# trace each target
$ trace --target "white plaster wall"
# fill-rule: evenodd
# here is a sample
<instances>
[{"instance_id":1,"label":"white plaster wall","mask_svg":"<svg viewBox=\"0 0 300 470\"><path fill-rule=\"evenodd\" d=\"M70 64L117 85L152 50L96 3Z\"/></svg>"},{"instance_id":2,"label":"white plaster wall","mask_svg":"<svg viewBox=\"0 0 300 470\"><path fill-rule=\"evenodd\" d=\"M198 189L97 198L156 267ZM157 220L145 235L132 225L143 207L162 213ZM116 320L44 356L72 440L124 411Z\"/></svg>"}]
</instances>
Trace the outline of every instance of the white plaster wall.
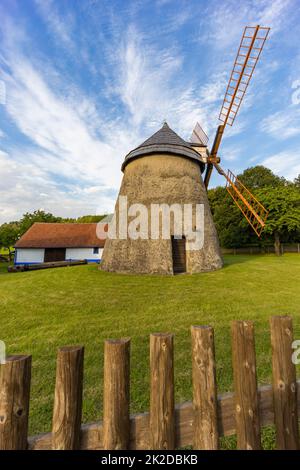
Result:
<instances>
[{"instance_id":1,"label":"white plaster wall","mask_svg":"<svg viewBox=\"0 0 300 470\"><path fill-rule=\"evenodd\" d=\"M36 248L35 249L31 248L18 248L16 251L16 260L14 260L18 263L40 263L44 262L44 249Z\"/></svg>"},{"instance_id":2,"label":"white plaster wall","mask_svg":"<svg viewBox=\"0 0 300 470\"><path fill-rule=\"evenodd\" d=\"M66 251L66 260L85 260L83 259L90 260L100 260L102 256L103 249L99 247L99 251L98 255L93 253L93 248L67 248Z\"/></svg>"}]
</instances>

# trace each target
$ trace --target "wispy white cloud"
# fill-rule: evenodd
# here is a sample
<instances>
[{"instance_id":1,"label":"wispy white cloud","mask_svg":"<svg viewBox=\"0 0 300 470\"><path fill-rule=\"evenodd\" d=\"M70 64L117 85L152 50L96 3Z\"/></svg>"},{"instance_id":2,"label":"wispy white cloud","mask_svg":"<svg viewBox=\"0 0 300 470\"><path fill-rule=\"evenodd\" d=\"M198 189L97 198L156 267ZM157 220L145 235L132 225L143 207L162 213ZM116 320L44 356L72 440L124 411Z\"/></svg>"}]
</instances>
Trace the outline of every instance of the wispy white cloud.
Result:
<instances>
[{"instance_id":1,"label":"wispy white cloud","mask_svg":"<svg viewBox=\"0 0 300 470\"><path fill-rule=\"evenodd\" d=\"M38 11L49 30L54 36L56 40L59 44L64 43L62 44L68 48L74 49L74 44L72 39L72 35L74 30L75 24L75 19L69 10L63 19L59 14L57 8L57 6L53 0L34 0Z\"/></svg>"},{"instance_id":2,"label":"wispy white cloud","mask_svg":"<svg viewBox=\"0 0 300 470\"><path fill-rule=\"evenodd\" d=\"M229 51L231 46L235 46L237 38L241 37L241 32L246 25L253 26L258 24L271 27L271 34L278 33L290 18L292 4L296 4L294 0L258 0L254 1L250 0L245 0L237 4L236 0L231 0L221 3L217 0L211 2L207 14L207 31L198 38L203 42L208 42L212 43L216 49L224 50L225 49Z\"/></svg>"},{"instance_id":3,"label":"wispy white cloud","mask_svg":"<svg viewBox=\"0 0 300 470\"><path fill-rule=\"evenodd\" d=\"M241 147L236 145L235 146L231 145L224 145L222 152L222 160L224 160L226 162L231 162L236 161L242 157L243 152Z\"/></svg>"},{"instance_id":4,"label":"wispy white cloud","mask_svg":"<svg viewBox=\"0 0 300 470\"><path fill-rule=\"evenodd\" d=\"M280 176L283 176L292 181L296 176L300 174L300 153L297 149L296 151L282 151L277 154L270 156L264 160L263 160L261 164L269 168L276 174Z\"/></svg>"},{"instance_id":5,"label":"wispy white cloud","mask_svg":"<svg viewBox=\"0 0 300 470\"><path fill-rule=\"evenodd\" d=\"M210 89L198 90L195 83L191 79L184 77L183 57L176 48L160 49L148 43L140 33L134 28L130 27L120 49L119 53L116 58L115 68L116 72L114 92L119 96L129 115L133 128L145 126L151 129L162 124L164 118L179 132L186 136L190 134L195 122L199 120L207 127L209 113L202 102L204 96L210 103L215 99Z\"/></svg>"},{"instance_id":6,"label":"wispy white cloud","mask_svg":"<svg viewBox=\"0 0 300 470\"><path fill-rule=\"evenodd\" d=\"M88 28L77 28L79 21L70 3L61 4L50 0L35 0L38 13L50 38L57 47L55 51L59 66L32 45L30 31L26 31L26 25L9 18L5 20L4 35L5 42L2 55L3 72L8 91L6 109L9 120L23 134L22 143L7 145L7 138L0 145L2 151L0 189L5 196L0 202L0 221L19 216L26 210L42 207L62 215L74 215L97 211L102 212L112 209L121 178L120 166L125 154L159 128L165 118L182 137L188 138L197 120L212 138L218 122L217 118L224 93L232 60L244 25L258 23L269 25L277 32L285 27L293 1L246 0L237 8L234 0L208 2L201 17L201 47L209 57L199 64L203 74L189 73L193 68L191 59L187 68L187 51L180 42L181 38L164 42L161 38L176 37L174 33L193 20L193 6L176 10L171 2L159 1L153 10L166 16L166 21L153 24L154 29L143 29L138 17L143 7L143 2L122 7L122 15L126 9L126 20L107 3L105 10L102 2L87 2L79 8L81 14L88 12ZM251 104L260 95L252 83L237 121L232 128L228 128L221 152L225 159L233 161L238 165L238 157L243 154L243 146L230 144L230 137L236 136L246 128L248 111ZM293 108L290 119L285 111L278 112L277 128L270 116L261 123L262 130L273 137L280 132L286 138L298 133L300 125L296 118L297 110ZM65 52L69 62L76 62L76 72L84 64L86 75L93 73L93 87L80 85L65 64ZM260 84L278 69L278 60L273 57L265 71L256 70L255 81Z\"/></svg>"},{"instance_id":7,"label":"wispy white cloud","mask_svg":"<svg viewBox=\"0 0 300 470\"><path fill-rule=\"evenodd\" d=\"M94 213L102 213L106 211L111 211L113 207L111 196L108 196L102 186L96 188L89 185L77 184L60 184L54 180L48 172L34 164L34 158L27 162L29 154L25 154L26 161L20 161L14 160L10 154L0 150L0 172L1 176L0 185L1 198L0 203L0 223L9 220L17 220L23 213L42 208L55 214L67 217L87 214L87 212Z\"/></svg>"},{"instance_id":8,"label":"wispy white cloud","mask_svg":"<svg viewBox=\"0 0 300 470\"><path fill-rule=\"evenodd\" d=\"M237 135L247 127L249 121L248 116L251 109L256 103L264 98L268 91L269 84L280 65L278 58L273 56L268 49L273 47L273 38L280 38L279 33L289 26L292 10L296 5L295 0L288 0L284 2L280 0L245 0L237 5L236 0L229 0L222 2L214 0L209 3L205 12L205 20L199 32L198 40L201 46L210 49L210 68L212 77L218 77L214 85L221 99L212 109L220 108L220 102L224 95L240 40L245 26L254 26L258 24L272 28L261 59L256 69L234 126L226 131L225 137L228 138ZM266 61L265 54L269 54ZM213 84L209 85L213 91Z\"/></svg>"},{"instance_id":9,"label":"wispy white cloud","mask_svg":"<svg viewBox=\"0 0 300 470\"><path fill-rule=\"evenodd\" d=\"M265 25L270 26L273 32L279 32L285 25L288 20L289 20L291 11L290 8L297 5L294 0L262 0L253 3L254 9L251 13L252 19L253 21L257 16L257 24ZM257 8L257 12L255 12L255 8Z\"/></svg>"},{"instance_id":10,"label":"wispy white cloud","mask_svg":"<svg viewBox=\"0 0 300 470\"><path fill-rule=\"evenodd\" d=\"M11 73L5 76L10 92L6 107L7 111L21 131L37 145L47 153L47 168L54 172L58 171L65 176L69 176L73 168L73 173L81 175L81 179L88 178L104 169L107 165L107 160L111 155L111 147L92 136L86 123L80 116L77 110L77 102L68 102L54 92L41 74L37 72L27 60L21 57L14 56L14 60L11 63ZM44 155L36 162L41 165L45 165Z\"/></svg>"},{"instance_id":11,"label":"wispy white cloud","mask_svg":"<svg viewBox=\"0 0 300 470\"><path fill-rule=\"evenodd\" d=\"M96 104L79 89L59 85L65 78L51 70L51 65L42 63L33 55L30 60L23 55L18 41L12 42L6 50L4 79L9 89L6 110L11 119L31 144L23 145L22 151L11 145L9 151L8 161L14 166L13 176L21 183L18 192L22 205L15 206L15 196L8 200L12 192L6 184L4 189L7 195L6 204L11 207L12 215L24 210L26 198L21 197L24 188L37 188L36 177L28 168L41 172L43 181L38 190L32 190L30 199L32 206L42 205L50 210L58 209L58 213L80 210L84 204L78 200L86 201L85 212L90 212L89 206L102 212L112 208L121 177L120 166L125 154L148 136L141 129L156 130L165 118L180 133L188 138L196 121L200 121L204 124L209 121L200 100L211 104L217 96L211 96L211 89L200 90L199 97L194 84L183 81L179 86L175 79L182 70L182 57L175 50L159 50L145 42L143 36L130 27L114 63L115 69L110 91L118 95L122 102L125 110L126 122L122 122L118 115L114 120L99 110ZM26 171L26 180L31 180L31 184L25 183L22 190L22 177ZM56 185L57 180L64 180L64 185ZM43 190L42 186L47 186L47 191ZM70 202L73 196L74 206ZM55 82L50 81L55 75ZM48 194L48 203L45 199Z\"/></svg>"},{"instance_id":12,"label":"wispy white cloud","mask_svg":"<svg viewBox=\"0 0 300 470\"><path fill-rule=\"evenodd\" d=\"M260 126L262 131L266 133L279 140L285 140L300 134L300 106L297 107L289 106L284 109L268 116L264 118Z\"/></svg>"},{"instance_id":13,"label":"wispy white cloud","mask_svg":"<svg viewBox=\"0 0 300 470\"><path fill-rule=\"evenodd\" d=\"M61 215L69 216L98 211L103 212L112 210L114 203L114 195L119 185L121 176L120 169L122 155L118 146L119 142L113 139L110 131L113 124L100 114L94 102L77 88L77 94L71 86L66 94L66 87L62 87L63 93L57 85L59 80L63 82L64 76L57 76L57 80L52 83L52 73L48 74L50 67L33 56L30 62L22 53L18 35L15 42L9 41L5 50L4 67L2 71L8 90L8 94L5 109L10 119L28 139L28 143L20 145L10 144L1 155L0 186L1 196L0 222L12 218L19 217L24 211L42 207ZM119 133L124 134L122 139L123 149L130 150L133 138L120 126ZM91 193L86 189L95 186L96 181L100 189ZM4 150L4 141L0 146Z\"/></svg>"}]
</instances>

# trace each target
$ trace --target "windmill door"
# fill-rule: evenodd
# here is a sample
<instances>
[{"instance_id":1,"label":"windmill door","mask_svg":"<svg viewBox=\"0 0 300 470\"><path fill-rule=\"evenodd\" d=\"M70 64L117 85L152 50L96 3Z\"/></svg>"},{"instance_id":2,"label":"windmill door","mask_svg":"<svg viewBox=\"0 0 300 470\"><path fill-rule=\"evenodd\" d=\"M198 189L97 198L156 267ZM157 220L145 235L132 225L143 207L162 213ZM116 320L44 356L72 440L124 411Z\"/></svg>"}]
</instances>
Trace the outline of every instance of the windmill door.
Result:
<instances>
[{"instance_id":1,"label":"windmill door","mask_svg":"<svg viewBox=\"0 0 300 470\"><path fill-rule=\"evenodd\" d=\"M45 251L44 258L44 262L48 262L65 261L66 251L66 249L64 248L46 248Z\"/></svg>"},{"instance_id":2,"label":"windmill door","mask_svg":"<svg viewBox=\"0 0 300 470\"><path fill-rule=\"evenodd\" d=\"M172 236L172 248L173 266L173 270L174 274L186 272L186 241L184 237L181 239L177 239Z\"/></svg>"}]
</instances>

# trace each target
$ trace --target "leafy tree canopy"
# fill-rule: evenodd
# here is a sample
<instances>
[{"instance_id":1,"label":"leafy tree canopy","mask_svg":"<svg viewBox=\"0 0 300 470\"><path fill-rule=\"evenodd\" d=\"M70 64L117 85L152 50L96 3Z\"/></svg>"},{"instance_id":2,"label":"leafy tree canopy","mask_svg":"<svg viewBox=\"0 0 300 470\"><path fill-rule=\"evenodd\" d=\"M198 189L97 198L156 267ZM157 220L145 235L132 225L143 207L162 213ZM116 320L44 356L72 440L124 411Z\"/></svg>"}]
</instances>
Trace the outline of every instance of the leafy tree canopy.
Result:
<instances>
[{"instance_id":1,"label":"leafy tree canopy","mask_svg":"<svg viewBox=\"0 0 300 470\"><path fill-rule=\"evenodd\" d=\"M296 232L300 230L300 190L294 185L287 185L289 186L267 187L259 190L256 194L258 198L265 207L268 208L269 213L264 231L266 233L272 234L276 231L283 235L286 232Z\"/></svg>"},{"instance_id":2,"label":"leafy tree canopy","mask_svg":"<svg viewBox=\"0 0 300 470\"><path fill-rule=\"evenodd\" d=\"M54 215L50 213L46 213L45 211L41 210L37 210L32 213L25 213L23 216L20 221L20 235L22 235L36 222L61 222L62 218L54 216Z\"/></svg>"},{"instance_id":3,"label":"leafy tree canopy","mask_svg":"<svg viewBox=\"0 0 300 470\"><path fill-rule=\"evenodd\" d=\"M273 174L271 170L262 166L256 166L245 170L238 178L250 189L258 199L266 208L269 212L266 226L260 239L258 239L256 235L248 223L227 192L225 188L219 187L209 190L208 194L210 205L220 240L221 245L225 247L239 247L251 244L258 244L272 243L275 236L282 241L291 242L299 242L300 232L300 185L297 185L297 179L292 183L283 178Z\"/></svg>"},{"instance_id":4,"label":"leafy tree canopy","mask_svg":"<svg viewBox=\"0 0 300 470\"><path fill-rule=\"evenodd\" d=\"M8 223L5 223L0 226L0 247L4 248L8 250L10 257L11 249L15 244L19 237L20 232L20 228L18 222L12 222Z\"/></svg>"},{"instance_id":5,"label":"leafy tree canopy","mask_svg":"<svg viewBox=\"0 0 300 470\"><path fill-rule=\"evenodd\" d=\"M87 216L82 216L77 218L75 221L75 222L80 223L96 223L102 220L105 216L106 215L85 215Z\"/></svg>"},{"instance_id":6,"label":"leafy tree canopy","mask_svg":"<svg viewBox=\"0 0 300 470\"><path fill-rule=\"evenodd\" d=\"M294 183L296 187L300 188L300 174L294 179Z\"/></svg>"},{"instance_id":7,"label":"leafy tree canopy","mask_svg":"<svg viewBox=\"0 0 300 470\"><path fill-rule=\"evenodd\" d=\"M277 186L284 185L288 183L286 179L282 177L276 175L269 169L261 165L258 165L247 169L241 174L237 176L240 180L248 189L253 190L265 187L272 186Z\"/></svg>"}]
</instances>

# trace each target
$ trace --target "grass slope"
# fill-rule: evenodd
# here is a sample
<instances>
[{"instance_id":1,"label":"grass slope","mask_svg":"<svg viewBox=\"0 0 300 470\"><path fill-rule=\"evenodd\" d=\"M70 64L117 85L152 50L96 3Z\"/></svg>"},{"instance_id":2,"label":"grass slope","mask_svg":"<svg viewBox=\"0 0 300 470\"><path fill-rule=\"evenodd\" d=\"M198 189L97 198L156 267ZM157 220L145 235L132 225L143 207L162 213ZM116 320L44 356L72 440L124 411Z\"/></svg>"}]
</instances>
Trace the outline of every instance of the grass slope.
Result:
<instances>
[{"instance_id":1,"label":"grass slope","mask_svg":"<svg viewBox=\"0 0 300 470\"><path fill-rule=\"evenodd\" d=\"M300 256L289 254L279 258L272 256L225 256L225 268L216 272L172 277L124 275L100 272L95 265L91 265L12 274L7 274L4 265L0 269L0 305L1 337L6 343L9 353L29 353L33 355L33 365L30 424L30 434L50 430L54 388L56 349L60 346L74 344L85 344L85 371L83 420L87 422L101 418L102 388L103 345L104 338L116 338L128 336L132 337L131 356L131 412L148 410L149 371L148 367L149 333L154 332L175 332L175 361L176 403L191 399L190 325L195 324L211 324L215 329L217 364L217 376L219 391L232 390L230 334L230 322L234 319L255 320L258 375L259 384L269 383L271 378L271 362L268 318L272 315L287 314L293 315L295 338L300 338Z\"/></svg>"}]
</instances>

